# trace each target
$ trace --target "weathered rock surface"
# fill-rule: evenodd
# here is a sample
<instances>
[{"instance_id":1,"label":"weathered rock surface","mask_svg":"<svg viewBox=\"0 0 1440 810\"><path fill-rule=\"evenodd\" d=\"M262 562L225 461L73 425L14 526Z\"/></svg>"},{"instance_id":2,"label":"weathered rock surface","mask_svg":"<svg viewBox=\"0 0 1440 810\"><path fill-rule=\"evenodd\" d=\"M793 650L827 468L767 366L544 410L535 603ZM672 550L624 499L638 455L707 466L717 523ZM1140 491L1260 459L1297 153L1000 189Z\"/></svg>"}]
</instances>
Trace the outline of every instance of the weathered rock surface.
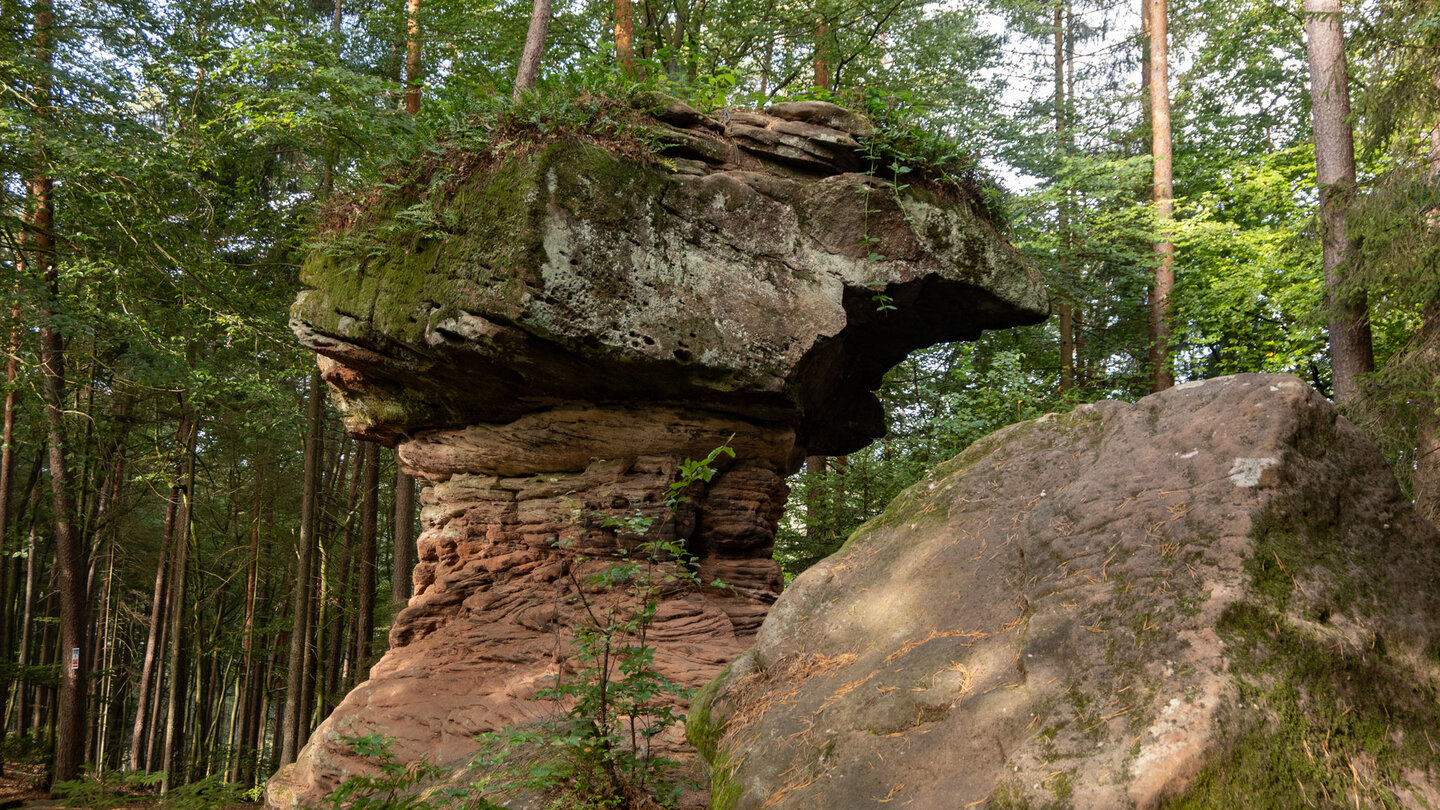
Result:
<instances>
[{"instance_id":1,"label":"weathered rock surface","mask_svg":"<svg viewBox=\"0 0 1440 810\"><path fill-rule=\"evenodd\" d=\"M672 158L643 164L589 144L563 140L475 175L455 188L434 225L399 243L381 243L363 263L314 254L303 268L304 291L292 310L292 325L303 343L328 359L321 367L337 392L351 432L392 443L420 429L504 421L571 401L692 404L754 420L795 423L798 443L813 454L843 454L883 435L882 414L873 394L884 372L917 347L978 336L980 330L1041 321L1049 309L1041 279L964 199L945 199L914 184L899 194L874 177L848 172L859 165L853 137L845 131L770 114L736 112L727 127L708 119L685 130L656 121L651 128ZM659 108L672 121L693 120L673 102ZM809 104L838 118L856 116L831 105ZM815 162L830 153L851 155L837 163ZM894 311L876 305L880 293L893 299Z\"/></svg>"},{"instance_id":2,"label":"weathered rock surface","mask_svg":"<svg viewBox=\"0 0 1440 810\"><path fill-rule=\"evenodd\" d=\"M782 584L770 551L790 474L806 453L846 453L884 432L874 390L886 370L915 348L1045 318L1048 303L1038 277L965 200L911 188L899 194L871 177L852 173L869 122L834 106L811 103L716 120L663 98L650 102L652 134L669 158L640 162L579 141L558 141L506 158L490 156L401 240L380 241L345 261L316 253L304 268L307 289L292 310L294 332L315 352L353 434L395 444L401 464L425 482L415 595L391 626L391 650L313 735L295 764L272 778L266 798L271 807L313 806L346 777L375 767L352 756L342 738L382 733L401 762L464 763L477 751L473 736L558 710L531 697L574 673L570 629L587 621L577 590L588 574L638 542L602 525L604 515L649 517L655 538L682 540L706 582L718 577L732 588L692 588L665 593L649 637L660 672L685 686L702 686L748 646ZM673 514L663 500L684 458L701 458L721 444L735 448L735 458ZM361 245L403 217L393 210L350 238ZM602 607L621 595L586 591Z\"/></svg>"},{"instance_id":3,"label":"weathered rock surface","mask_svg":"<svg viewBox=\"0 0 1440 810\"><path fill-rule=\"evenodd\" d=\"M1404 499L1378 451L1322 397L1291 376L1243 375L1184 385L1131 405L1107 402L1005 428L942 465L851 538L845 548L796 579L771 610L753 646L691 704L689 735L714 765L713 808L1008 807L1434 807L1440 800L1440 538Z\"/></svg>"}]
</instances>

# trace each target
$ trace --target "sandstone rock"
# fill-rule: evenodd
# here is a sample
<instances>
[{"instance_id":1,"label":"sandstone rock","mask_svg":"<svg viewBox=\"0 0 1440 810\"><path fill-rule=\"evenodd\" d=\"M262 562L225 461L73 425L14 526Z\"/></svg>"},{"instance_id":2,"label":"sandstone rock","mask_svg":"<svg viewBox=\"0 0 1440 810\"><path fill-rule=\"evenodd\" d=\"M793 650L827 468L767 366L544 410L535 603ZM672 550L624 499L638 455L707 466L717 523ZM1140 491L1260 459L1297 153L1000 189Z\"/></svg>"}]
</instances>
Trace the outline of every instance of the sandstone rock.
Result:
<instances>
[{"instance_id":1,"label":"sandstone rock","mask_svg":"<svg viewBox=\"0 0 1440 810\"><path fill-rule=\"evenodd\" d=\"M858 113L830 103L821 101L798 101L780 103L769 106L766 112L773 116L791 121L797 121L841 131L857 137L869 136L874 133L874 125L864 116Z\"/></svg>"},{"instance_id":2,"label":"sandstone rock","mask_svg":"<svg viewBox=\"0 0 1440 810\"><path fill-rule=\"evenodd\" d=\"M720 124L671 99L639 100L659 118L644 125L667 158L638 162L592 144L561 140L495 164L458 184L427 225L345 260L317 253L306 264L291 326L315 352L352 434L395 444L401 465L425 482L413 599L392 623L390 650L312 736L295 763L272 778L266 800L272 808L314 806L346 777L375 767L351 754L343 739L381 733L399 759L463 767L478 749L473 735L562 713L566 706L531 698L576 672L571 637L595 609L624 608L626 594L588 584L586 578L643 542L605 518L642 516L650 539L681 542L708 586L667 589L648 634L660 673L683 686L699 687L748 647L783 582L770 553L790 474L807 453L845 453L884 433L875 390L886 370L915 348L1045 318L1048 304L1038 276L968 203L912 188L900 193L867 176L850 173L858 145L851 134L820 123L753 114L754 142L717 135ZM683 464L725 444L736 454L673 510L664 497Z\"/></svg>"},{"instance_id":3,"label":"sandstone rock","mask_svg":"<svg viewBox=\"0 0 1440 810\"><path fill-rule=\"evenodd\" d=\"M719 139L704 127L676 132L670 144L691 159L682 172L621 157L592 145L563 141L473 176L441 204L444 228L376 246L376 255L358 261L314 253L302 269L306 289L292 308L292 326L303 343L332 361L326 370L352 433L392 443L418 430L508 420L564 402L686 402L760 421L798 421L799 443L813 454L844 454L884 434L874 391L885 371L914 348L948 340L973 339L984 329L1041 321L1049 308L1040 278L967 202L939 199L915 185L898 194L870 176L850 173L854 140L844 133L762 115L768 128L734 126L761 140ZM873 300L880 291L894 299L895 311L877 309ZM817 173L795 174L802 162Z\"/></svg>"},{"instance_id":4,"label":"sandstone rock","mask_svg":"<svg viewBox=\"0 0 1440 810\"><path fill-rule=\"evenodd\" d=\"M1242 375L1183 385L1131 405L1107 402L1005 428L939 467L853 536L842 550L797 578L772 609L753 646L693 702L689 734L714 765L712 808L734 809L896 806L940 810L968 807L1184 807L1427 806L1437 794L1440 667L1440 538L1403 497L1378 451L1321 396L1291 376Z\"/></svg>"}]
</instances>

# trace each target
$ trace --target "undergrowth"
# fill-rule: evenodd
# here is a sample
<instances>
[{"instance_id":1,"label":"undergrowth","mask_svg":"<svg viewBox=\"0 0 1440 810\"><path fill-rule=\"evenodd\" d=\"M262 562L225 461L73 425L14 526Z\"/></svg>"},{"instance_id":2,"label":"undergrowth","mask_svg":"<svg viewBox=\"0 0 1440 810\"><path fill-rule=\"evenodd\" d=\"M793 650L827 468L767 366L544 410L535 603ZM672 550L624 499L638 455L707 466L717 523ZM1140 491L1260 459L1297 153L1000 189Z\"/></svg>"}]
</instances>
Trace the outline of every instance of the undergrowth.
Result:
<instances>
[{"instance_id":1,"label":"undergrowth","mask_svg":"<svg viewBox=\"0 0 1440 810\"><path fill-rule=\"evenodd\" d=\"M657 138L653 120L632 101L659 93L721 118L729 110L760 108L778 101L821 100L862 112L875 124L875 133L860 139L865 161L864 171L891 183L913 185L941 199L961 199L1002 230L1008 228L1008 198L997 183L979 165L975 153L927 127L925 110L911 94L861 89L838 93L815 89L778 99L733 92L733 78L723 74L681 82L665 80L626 84L613 75L600 82L553 86L515 101L502 95L474 100L469 110L417 131L408 144L400 144L376 170L355 174L356 189L335 194L321 205L311 249L333 249L350 232L366 229L389 217L397 228L431 228L442 215L440 204L468 178L504 162L525 157L558 138L591 143L638 161L660 161L661 144Z\"/></svg>"},{"instance_id":2,"label":"undergrowth","mask_svg":"<svg viewBox=\"0 0 1440 810\"><path fill-rule=\"evenodd\" d=\"M668 539L654 531L656 518L635 510L627 514L589 514L616 542L614 556L592 559L564 541L552 537L555 548L565 559L571 594L583 616L572 628L571 655L577 666L568 677L562 664L551 688L540 691L534 699L555 701L566 710L562 718L479 736L481 749L468 774L446 781L446 769L425 761L401 764L390 750L390 741L378 735L342 740L357 754L378 765L379 774L349 778L328 800L333 810L430 810L441 807L486 810L495 806L484 797L521 791L542 796L548 810L657 810L676 807L685 783L676 777L677 763L652 751L658 736L686 720L675 708L691 695L657 669L650 634L663 596L698 588L729 588L719 580L704 582L683 538ZM722 445L700 460L686 459L665 494L665 510L672 514L715 475L721 456L735 457L732 448Z\"/></svg>"},{"instance_id":3,"label":"undergrowth","mask_svg":"<svg viewBox=\"0 0 1440 810\"><path fill-rule=\"evenodd\" d=\"M242 785L226 781L217 775L174 788L154 802L165 774L161 772L134 772L100 771L87 774L79 779L62 782L54 786L53 795L65 808L114 808L143 801L158 810L213 810L228 805L255 802L258 798L258 789L245 789Z\"/></svg>"}]
</instances>

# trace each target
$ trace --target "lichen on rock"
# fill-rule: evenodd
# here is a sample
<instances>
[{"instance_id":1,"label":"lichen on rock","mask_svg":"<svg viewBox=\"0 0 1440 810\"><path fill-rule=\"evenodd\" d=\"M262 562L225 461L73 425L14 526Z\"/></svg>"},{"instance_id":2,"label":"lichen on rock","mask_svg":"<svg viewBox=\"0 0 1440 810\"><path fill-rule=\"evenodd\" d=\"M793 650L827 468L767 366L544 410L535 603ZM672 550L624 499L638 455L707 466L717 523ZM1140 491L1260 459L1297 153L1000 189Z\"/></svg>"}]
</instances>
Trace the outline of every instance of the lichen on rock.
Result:
<instances>
[{"instance_id":1,"label":"lichen on rock","mask_svg":"<svg viewBox=\"0 0 1440 810\"><path fill-rule=\"evenodd\" d=\"M1440 763L1433 740L1440 717L1440 538L1406 501L1378 451L1318 393L1292 377L1250 374L1183 386L1129 404L1106 402L1004 428L933 471L855 535L843 550L800 575L774 605L750 652L703 692L692 708L691 733L715 766L717 809L852 807L890 801L912 808L1425 806L1436 794Z\"/></svg>"},{"instance_id":2,"label":"lichen on rock","mask_svg":"<svg viewBox=\"0 0 1440 810\"><path fill-rule=\"evenodd\" d=\"M315 351L352 435L396 445L400 464L425 482L415 595L391 626L391 649L312 736L296 763L271 780L269 804L287 808L315 803L347 776L371 767L349 753L342 739L376 733L390 737L399 760L461 765L476 751L475 734L535 720L558 709L530 698L576 670L567 653L573 628L587 620L574 584L632 546L603 516L640 513L658 538L683 542L703 578L729 584L665 593L647 638L664 677L697 688L748 647L782 583L771 549L789 475L806 454L840 454L862 447L885 430L875 391L884 373L913 349L1045 319L1049 305L1039 277L967 199L894 186L864 173L857 139L870 132L863 116L820 102L776 106L765 112L730 111L722 122L665 98L649 98L643 128L660 153L643 158L592 139L556 138L510 154L489 154L419 210L398 201L369 214L346 238L354 250L317 252L306 262L291 327ZM725 444L736 455L673 512L663 497L683 462Z\"/></svg>"}]
</instances>

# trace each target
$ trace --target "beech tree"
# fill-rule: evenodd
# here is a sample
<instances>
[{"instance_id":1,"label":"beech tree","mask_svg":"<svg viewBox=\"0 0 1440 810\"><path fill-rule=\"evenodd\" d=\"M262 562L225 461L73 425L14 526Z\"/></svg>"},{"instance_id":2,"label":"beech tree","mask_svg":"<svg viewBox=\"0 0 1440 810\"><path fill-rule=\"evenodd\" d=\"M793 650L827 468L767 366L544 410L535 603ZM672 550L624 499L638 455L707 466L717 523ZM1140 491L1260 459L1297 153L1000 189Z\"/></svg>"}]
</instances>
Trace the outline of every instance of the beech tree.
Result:
<instances>
[{"instance_id":1,"label":"beech tree","mask_svg":"<svg viewBox=\"0 0 1440 810\"><path fill-rule=\"evenodd\" d=\"M545 42L551 15L551 0L534 0L524 46L517 71L512 96L517 102L524 93L533 90L536 84L545 47Z\"/></svg>"}]
</instances>

